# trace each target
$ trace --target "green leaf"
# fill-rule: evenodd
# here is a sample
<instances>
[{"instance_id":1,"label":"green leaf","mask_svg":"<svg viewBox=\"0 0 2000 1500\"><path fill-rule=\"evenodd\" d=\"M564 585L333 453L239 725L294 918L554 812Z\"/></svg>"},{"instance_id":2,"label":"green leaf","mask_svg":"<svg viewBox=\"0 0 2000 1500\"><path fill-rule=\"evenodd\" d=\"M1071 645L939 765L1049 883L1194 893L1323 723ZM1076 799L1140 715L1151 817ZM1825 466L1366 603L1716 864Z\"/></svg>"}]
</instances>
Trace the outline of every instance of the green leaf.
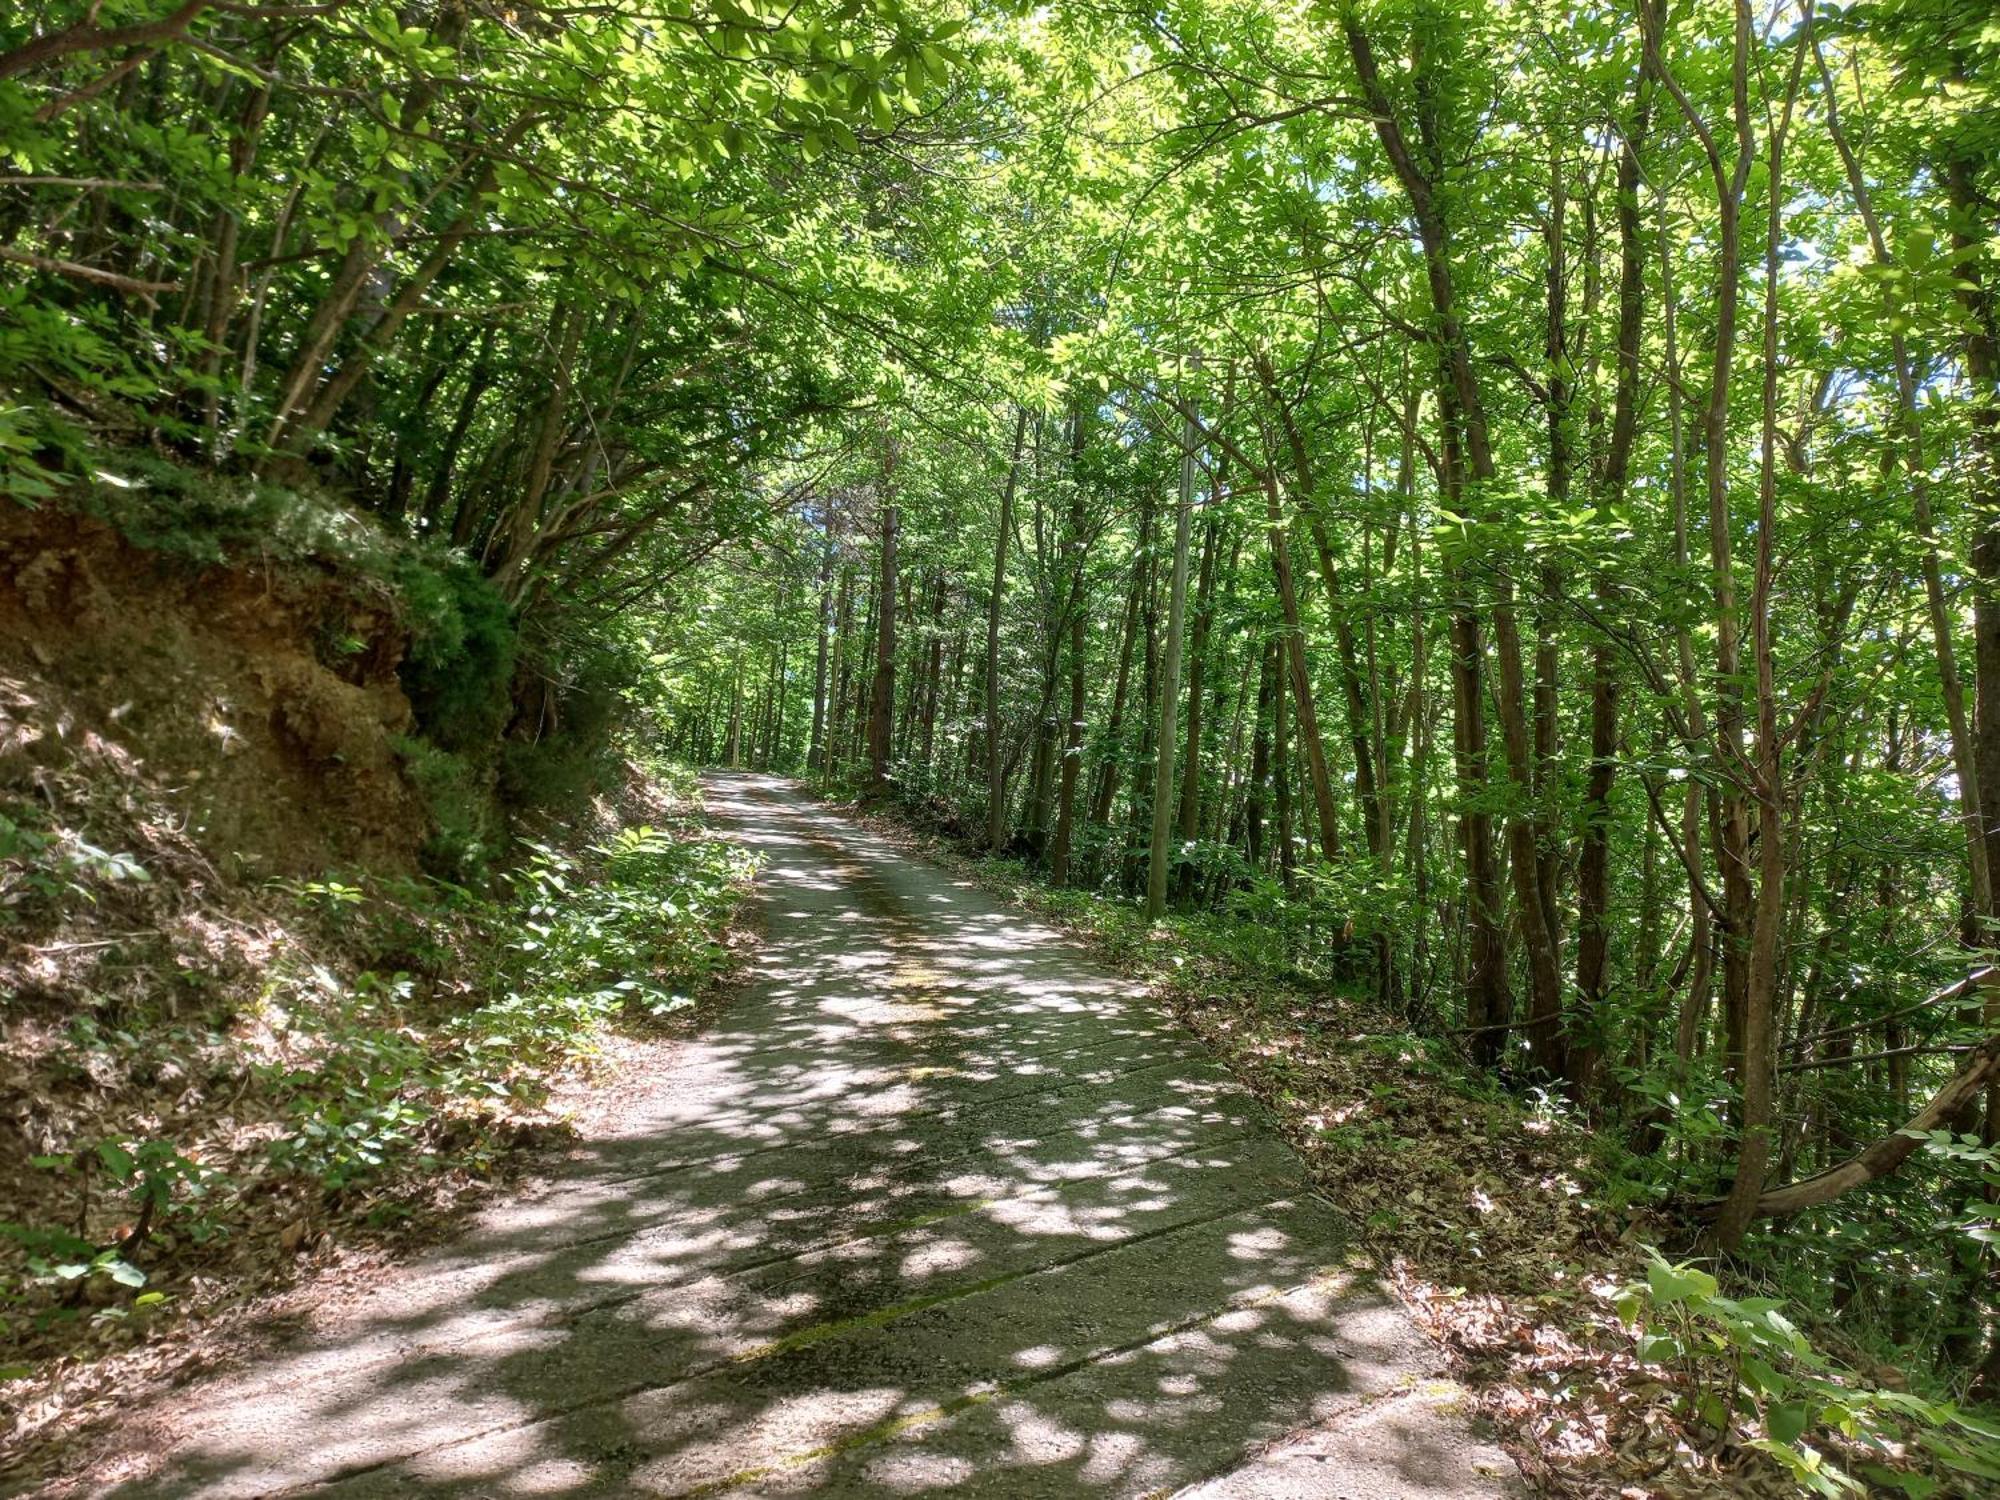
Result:
<instances>
[{"instance_id":1,"label":"green leaf","mask_svg":"<svg viewBox=\"0 0 2000 1500\"><path fill-rule=\"evenodd\" d=\"M135 1160L132 1154L121 1145L107 1141L99 1144L96 1149L106 1168L122 1181L130 1177L135 1165Z\"/></svg>"},{"instance_id":2,"label":"green leaf","mask_svg":"<svg viewBox=\"0 0 2000 1500\"><path fill-rule=\"evenodd\" d=\"M1953 1439L1950 1435L1934 1432L1919 1433L1919 1442L1941 1462L1958 1471L1987 1479L2000 1480L2000 1457L1987 1450L1975 1450Z\"/></svg>"},{"instance_id":3,"label":"green leaf","mask_svg":"<svg viewBox=\"0 0 2000 1500\"><path fill-rule=\"evenodd\" d=\"M1773 1441L1788 1445L1796 1443L1810 1425L1810 1412L1806 1403L1798 1401L1772 1403L1766 1413L1766 1431Z\"/></svg>"},{"instance_id":4,"label":"green leaf","mask_svg":"<svg viewBox=\"0 0 2000 1500\"><path fill-rule=\"evenodd\" d=\"M1670 1334L1650 1334L1640 1339L1636 1351L1636 1357L1643 1363L1660 1363L1679 1357L1686 1349L1681 1340Z\"/></svg>"},{"instance_id":5,"label":"green leaf","mask_svg":"<svg viewBox=\"0 0 2000 1500\"><path fill-rule=\"evenodd\" d=\"M1663 1260L1656 1260L1648 1267L1647 1280L1656 1302L1663 1305L1671 1305L1691 1300L1709 1300L1717 1294L1718 1284L1713 1275L1691 1266L1672 1266Z\"/></svg>"},{"instance_id":6,"label":"green leaf","mask_svg":"<svg viewBox=\"0 0 2000 1500\"><path fill-rule=\"evenodd\" d=\"M146 1274L135 1266L121 1259L114 1259L105 1263L105 1268L115 1282L121 1285L134 1288L145 1285L147 1279Z\"/></svg>"},{"instance_id":7,"label":"green leaf","mask_svg":"<svg viewBox=\"0 0 2000 1500\"><path fill-rule=\"evenodd\" d=\"M1757 1395L1769 1397L1781 1394L1789 1388L1790 1382L1767 1362L1755 1356L1745 1356L1742 1363L1742 1374L1746 1382Z\"/></svg>"},{"instance_id":8,"label":"green leaf","mask_svg":"<svg viewBox=\"0 0 2000 1500\"><path fill-rule=\"evenodd\" d=\"M1871 1462L1860 1465L1860 1472L1880 1489L1894 1488L1899 1489L1913 1500L1927 1500L1939 1490L1937 1482L1919 1473L1891 1469L1881 1464Z\"/></svg>"}]
</instances>

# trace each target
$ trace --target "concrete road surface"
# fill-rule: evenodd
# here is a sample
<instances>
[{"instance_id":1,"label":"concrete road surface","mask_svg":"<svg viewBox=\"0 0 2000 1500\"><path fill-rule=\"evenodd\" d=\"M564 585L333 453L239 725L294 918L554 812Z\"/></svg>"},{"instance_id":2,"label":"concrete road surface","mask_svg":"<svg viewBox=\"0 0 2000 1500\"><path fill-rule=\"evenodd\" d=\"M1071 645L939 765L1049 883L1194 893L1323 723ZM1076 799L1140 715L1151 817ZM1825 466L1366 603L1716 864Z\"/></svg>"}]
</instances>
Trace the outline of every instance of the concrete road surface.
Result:
<instances>
[{"instance_id":1,"label":"concrete road surface","mask_svg":"<svg viewBox=\"0 0 2000 1500\"><path fill-rule=\"evenodd\" d=\"M1506 1457L1473 1437L1433 1351L1347 1245L1344 1214L1320 1197L1259 1106L1172 1023L1054 934L940 870L892 851L773 776L715 775L707 792L720 821L765 858L758 894L765 939L749 985L704 1036L673 1048L614 1132L593 1138L549 1183L490 1208L465 1236L325 1319L281 1358L191 1392L166 1424L173 1441L163 1468L114 1495L543 1496L1129 1497L1190 1491L1212 1500L1501 1496L1518 1492Z\"/></svg>"}]
</instances>

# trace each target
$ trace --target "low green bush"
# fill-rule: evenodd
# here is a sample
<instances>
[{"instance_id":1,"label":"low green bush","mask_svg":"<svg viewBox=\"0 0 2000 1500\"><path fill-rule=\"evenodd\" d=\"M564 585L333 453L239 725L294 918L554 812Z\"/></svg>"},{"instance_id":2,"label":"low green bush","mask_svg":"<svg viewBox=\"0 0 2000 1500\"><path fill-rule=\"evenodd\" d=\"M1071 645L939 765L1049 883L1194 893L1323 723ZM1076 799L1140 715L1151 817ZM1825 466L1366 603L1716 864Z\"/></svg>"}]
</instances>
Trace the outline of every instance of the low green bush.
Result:
<instances>
[{"instance_id":1,"label":"low green bush","mask_svg":"<svg viewBox=\"0 0 2000 1500\"><path fill-rule=\"evenodd\" d=\"M512 713L511 687L516 665L518 634L511 610L490 582L468 561L448 553L415 549L401 557L392 577L410 630L410 646L398 674L422 735L444 750L460 753L491 753Z\"/></svg>"},{"instance_id":2,"label":"low green bush","mask_svg":"<svg viewBox=\"0 0 2000 1500\"><path fill-rule=\"evenodd\" d=\"M495 774L472 755L454 752L415 736L403 736L394 742L407 779L416 791L431 823L419 853L425 871L439 879L463 883L480 879L504 844L504 822L495 799Z\"/></svg>"},{"instance_id":3,"label":"low green bush","mask_svg":"<svg viewBox=\"0 0 2000 1500\"><path fill-rule=\"evenodd\" d=\"M1940 1471L1973 1487L2000 1480L2000 1426L1955 1404L1873 1385L1816 1351L1777 1299L1721 1297L1716 1277L1692 1264L1672 1264L1654 1255L1644 1281L1621 1289L1615 1300L1620 1316L1637 1334L1637 1358L1671 1373L1681 1416L1715 1435L1771 1455L1805 1491L1827 1497L1898 1492L1919 1500L1944 1492L1940 1481L1907 1462L1911 1446L1928 1457Z\"/></svg>"},{"instance_id":4,"label":"low green bush","mask_svg":"<svg viewBox=\"0 0 2000 1500\"><path fill-rule=\"evenodd\" d=\"M311 1028L309 1064L278 1071L270 1082L288 1098L295 1125L274 1147L274 1158L287 1170L311 1174L336 1191L379 1171L401 1154L430 1151L437 1121L477 1112L495 1100L536 1098L553 1072L594 1054L614 1023L654 1021L686 1008L727 957L720 936L753 863L744 850L717 840L673 835L641 825L579 855L537 843L504 879L504 895L486 900L453 889L449 898L469 910L477 935L474 945L496 956L479 1005L429 1027L414 1018L410 977L365 972L344 983L318 968L289 977L273 996L298 1025Z\"/></svg>"},{"instance_id":5,"label":"low green bush","mask_svg":"<svg viewBox=\"0 0 2000 1500\"><path fill-rule=\"evenodd\" d=\"M496 1126L508 1111L539 1101L557 1073L598 1053L612 1026L649 1027L688 1009L727 959L722 933L754 865L746 850L696 832L636 826L581 852L529 843L523 859L485 896L445 882L330 877L286 886L305 925L339 931L345 953L388 958L415 952L446 975L433 980L399 969L338 970L306 948L271 967L257 1017L277 1040L275 1055L248 1070L257 1113L281 1121L262 1174L239 1159L219 1169L199 1162L197 1144L158 1134L90 1141L36 1165L62 1177L67 1206L44 1222L0 1224L0 1328L26 1320L128 1317L163 1300L147 1283L161 1233L194 1244L239 1228L275 1181L311 1184L338 1202L352 1191L416 1180L444 1165L483 1172L498 1152ZM144 1037L101 1030L80 1016L77 1047L104 1046L129 1062L145 1053Z\"/></svg>"}]
</instances>

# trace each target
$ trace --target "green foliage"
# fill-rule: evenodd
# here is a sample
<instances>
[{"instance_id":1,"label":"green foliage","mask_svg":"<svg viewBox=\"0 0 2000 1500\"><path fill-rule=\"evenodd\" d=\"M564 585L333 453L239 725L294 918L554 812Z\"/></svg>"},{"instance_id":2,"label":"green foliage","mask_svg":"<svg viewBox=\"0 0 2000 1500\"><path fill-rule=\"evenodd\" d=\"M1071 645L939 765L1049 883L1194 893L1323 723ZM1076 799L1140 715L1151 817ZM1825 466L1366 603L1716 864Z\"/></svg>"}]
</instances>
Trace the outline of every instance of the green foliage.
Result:
<instances>
[{"instance_id":1,"label":"green foliage","mask_svg":"<svg viewBox=\"0 0 2000 1500\"><path fill-rule=\"evenodd\" d=\"M600 845L572 851L534 843L491 896L443 883L330 876L285 887L308 922L322 925L362 962L351 968L291 953L272 965L257 1012L277 1050L229 1083L282 1123L268 1150L268 1171L214 1168L168 1133L100 1139L35 1163L61 1185L57 1221L0 1224L0 1320L122 1317L161 1305L164 1294L146 1287L165 1235L199 1246L243 1224L248 1200L288 1184L306 1184L338 1204L444 1169L486 1171L499 1151L496 1122L539 1101L556 1075L595 1056L611 1026L653 1027L686 1013L728 959L721 935L755 864L747 851L689 828L632 826ZM157 1035L104 1026L87 1014L74 1020L70 1044L117 1066L139 1068ZM683 798L693 790L685 771L661 773ZM106 1211L116 1206L116 1231L105 1233Z\"/></svg>"},{"instance_id":2,"label":"green foliage","mask_svg":"<svg viewBox=\"0 0 2000 1500\"><path fill-rule=\"evenodd\" d=\"M1994 310L2000 31L1966 0L1880 0L1808 9L1526 3L965 7L845 0L651 9L613 2L533 17L476 7L195 7L131 63L84 44L0 77L0 486L38 506L66 492L164 555L322 557L382 585L409 623L407 768L429 811L428 866L470 883L507 851L503 808L571 802L598 780L617 717L669 754L868 784L867 707L878 645L893 665L889 788L931 829L971 836L988 824L987 751L1003 764L996 851L1050 873L1054 767L1075 776L1065 908L1123 950L1161 940L1127 899L1145 883L1177 475L1191 407L1201 492L1174 768L1194 767L1166 934L1317 985L1366 986L1518 1087L1592 1120L1621 1205L1709 1194L1731 1181L1769 1089L1776 1167L1804 1176L1897 1129L1991 1026L1977 1002L1926 1005L1984 938L1960 802L1993 749L1996 684L1990 632L1969 629L1995 593ZM2000 1337L1987 1157L1959 1134L1787 1237L1750 1242L1747 1262L1871 1353L1966 1377ZM560 991L490 998L496 1032L523 1046L601 1025L635 955L570 921L580 875L527 861ZM427 1094L381 1096L405 999L357 996L356 1068L318 1106L320 1157L369 1171L435 1125ZM0 829L0 918L102 891L119 855L57 844L27 814ZM160 17L134 0L53 0L0 27L0 50ZM899 520L898 635L882 630L890 506ZM1077 681L1082 747L1051 743ZM319 644L339 664L362 643L336 618ZM1770 1043L1736 1058L1749 1009Z\"/></svg>"},{"instance_id":3,"label":"green foliage","mask_svg":"<svg viewBox=\"0 0 2000 1500\"><path fill-rule=\"evenodd\" d=\"M395 744L404 769L429 818L430 827L420 852L426 870L438 879L467 883L481 877L504 845L504 820L495 798L495 779L480 758L443 749L417 737L400 737Z\"/></svg>"},{"instance_id":4,"label":"green foliage","mask_svg":"<svg viewBox=\"0 0 2000 1500\"><path fill-rule=\"evenodd\" d=\"M1988 1144L1972 1133L1956 1135L1946 1129L1927 1132L1900 1132L1923 1141L1927 1156L1972 1169L1978 1191L1967 1193L1950 1228L1963 1237L1969 1257L1976 1266L1990 1247L2000 1246L2000 1145Z\"/></svg>"},{"instance_id":5,"label":"green foliage","mask_svg":"<svg viewBox=\"0 0 2000 1500\"><path fill-rule=\"evenodd\" d=\"M189 1211L206 1192L209 1174L202 1165L184 1154L170 1139L154 1138L126 1143L100 1142L96 1150L106 1175L126 1190L140 1216L130 1238L142 1242L149 1227L173 1213Z\"/></svg>"},{"instance_id":6,"label":"green foliage","mask_svg":"<svg viewBox=\"0 0 2000 1500\"><path fill-rule=\"evenodd\" d=\"M37 1296L57 1298L56 1315L73 1314L85 1297L117 1299L123 1292L140 1292L125 1305L135 1311L157 1306L166 1299L161 1292L143 1292L149 1277L135 1262L153 1233L170 1225L199 1243L217 1231L203 1203L218 1175L188 1156L170 1139L152 1137L129 1141L103 1140L70 1154L37 1157L34 1166L65 1178L78 1198L84 1222L93 1190L121 1196L134 1217L117 1244L99 1245L71 1230L47 1226L0 1223L0 1237L15 1243L21 1256L18 1271L0 1274L0 1313L33 1304Z\"/></svg>"},{"instance_id":7,"label":"green foliage","mask_svg":"<svg viewBox=\"0 0 2000 1500\"><path fill-rule=\"evenodd\" d=\"M96 903L100 887L151 882L152 876L135 855L98 848L71 830L46 831L37 825L39 809L21 807L21 821L0 812L0 927L31 920L39 910L71 902Z\"/></svg>"},{"instance_id":8,"label":"green foliage","mask_svg":"<svg viewBox=\"0 0 2000 1500\"><path fill-rule=\"evenodd\" d=\"M387 577L400 553L381 530L335 503L290 486L246 477L213 474L136 450L95 452L87 482L65 489L64 502L113 526L133 547L201 566L250 557L291 561L324 559L368 576Z\"/></svg>"},{"instance_id":9,"label":"green foliage","mask_svg":"<svg viewBox=\"0 0 2000 1500\"><path fill-rule=\"evenodd\" d=\"M1903 1462L1904 1447L1912 1441L1945 1471L1965 1481L2000 1480L2000 1428L1957 1405L1872 1386L1817 1352L1774 1298L1725 1298L1714 1275L1692 1264L1672 1264L1654 1254L1644 1282L1624 1287L1615 1298L1620 1317L1636 1331L1638 1360L1671 1369L1682 1413L1710 1429L1772 1456L1806 1491L1829 1497L1896 1490L1920 1500L1938 1491L1938 1482Z\"/></svg>"},{"instance_id":10,"label":"green foliage","mask_svg":"<svg viewBox=\"0 0 2000 1500\"><path fill-rule=\"evenodd\" d=\"M659 1019L683 1008L724 959L716 917L754 868L742 848L713 839L677 838L648 826L624 828L611 843L590 850L601 866L589 884L578 860L543 844L530 845L530 859L508 877L518 918L512 946L524 971L537 975L538 995L566 1007L580 999L607 1015L621 1009ZM504 1015L490 1007L472 1019L498 1036L518 1027L519 1013Z\"/></svg>"},{"instance_id":11,"label":"green foliage","mask_svg":"<svg viewBox=\"0 0 2000 1500\"><path fill-rule=\"evenodd\" d=\"M508 806L520 808L559 808L573 804L610 781L618 769L616 746L619 728L631 720L625 687L638 675L631 657L611 642L570 643L567 659L533 661L524 665L526 707L515 729L500 749L499 790Z\"/></svg>"},{"instance_id":12,"label":"green foliage","mask_svg":"<svg viewBox=\"0 0 2000 1500\"><path fill-rule=\"evenodd\" d=\"M23 1269L16 1277L0 1277L0 1311L29 1302L37 1291L58 1293L69 1303L104 1286L136 1290L145 1286L146 1276L114 1247L101 1249L67 1231L0 1223L0 1238L13 1242L21 1253ZM159 1301L156 1294L146 1305Z\"/></svg>"},{"instance_id":13,"label":"green foliage","mask_svg":"<svg viewBox=\"0 0 2000 1500\"><path fill-rule=\"evenodd\" d=\"M519 642L512 610L491 583L464 559L437 552L404 553L394 576L412 639L399 674L422 734L444 752L489 754L512 712L511 690Z\"/></svg>"},{"instance_id":14,"label":"green foliage","mask_svg":"<svg viewBox=\"0 0 2000 1500\"><path fill-rule=\"evenodd\" d=\"M441 1124L493 1100L535 1097L551 1072L594 1054L605 1028L621 1020L658 1021L686 1008L725 959L719 933L753 864L745 851L721 841L669 834L641 825L579 855L532 843L522 864L506 876L506 899L490 901L452 893L497 956L481 1003L436 1025L418 1024L411 976L362 973L347 981L319 967L283 978L269 1001L307 1035L312 1062L275 1070L270 1083L287 1100L294 1127L273 1146L273 1159L288 1170L309 1173L336 1192L394 1165L431 1160Z\"/></svg>"},{"instance_id":15,"label":"green foliage","mask_svg":"<svg viewBox=\"0 0 2000 1500\"><path fill-rule=\"evenodd\" d=\"M587 559L616 531L646 532L694 479L734 488L734 455L707 452L721 433L755 445L861 380L844 313L895 292L894 262L868 235L823 232L853 201L850 184L912 118L959 109L949 90L968 59L963 20L890 3L693 7L666 19L622 3L526 25L482 8L344 9L339 16L203 8L163 20L126 7L56 0L0 31L0 51L83 37L0 80L0 215L13 256L0 295L0 388L27 396L0 416L0 480L31 501L90 471L93 432L178 454L221 472L312 473L406 520L425 534L455 533L514 589L572 549ZM103 88L93 27L116 28L121 15L156 26L144 88ZM520 437L555 401L598 440L564 444L544 490L524 500ZM601 321L579 359L562 355L562 325L573 314ZM462 425L445 419L480 370ZM400 429L392 445L357 430L374 422ZM416 476L441 488L408 509ZM225 258L235 271L219 294L213 274ZM375 290L357 299L352 272Z\"/></svg>"}]
</instances>

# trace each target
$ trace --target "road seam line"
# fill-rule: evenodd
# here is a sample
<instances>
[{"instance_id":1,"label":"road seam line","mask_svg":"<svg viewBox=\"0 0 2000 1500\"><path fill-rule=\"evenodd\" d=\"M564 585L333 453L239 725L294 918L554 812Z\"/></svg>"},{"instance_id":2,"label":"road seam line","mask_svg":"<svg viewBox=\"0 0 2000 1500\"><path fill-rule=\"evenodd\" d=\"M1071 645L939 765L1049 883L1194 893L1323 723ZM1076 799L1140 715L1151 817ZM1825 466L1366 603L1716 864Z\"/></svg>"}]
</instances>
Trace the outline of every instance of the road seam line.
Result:
<instances>
[{"instance_id":1,"label":"road seam line","mask_svg":"<svg viewBox=\"0 0 2000 1500\"><path fill-rule=\"evenodd\" d=\"M525 1420L499 1423L426 1447L356 1465L288 1489L270 1492L274 1495L306 1494L360 1478L412 1460L445 1452L503 1434L532 1428L658 1391L671 1389L708 1375L763 1362L858 1331L868 1331L947 1303L971 1300L993 1290L1041 1275L1065 1270L1109 1254L1235 1218L1258 1215L1275 1206L1297 1201L1301 1193L1289 1192L1265 1201L1142 1233L1111 1245L1098 1245L1061 1260L971 1285L955 1294L922 1299L828 1325L824 1333L815 1327L753 1349L689 1367L666 1380L634 1382L602 1395L545 1410ZM1228 1303L1133 1343L1106 1351L1106 1356L1139 1347L1245 1306L1262 1305L1260 1301ZM1334 1272L1324 1268L1303 1286ZM1094 1356L1085 1355L1073 1364L1090 1363Z\"/></svg>"}]
</instances>

